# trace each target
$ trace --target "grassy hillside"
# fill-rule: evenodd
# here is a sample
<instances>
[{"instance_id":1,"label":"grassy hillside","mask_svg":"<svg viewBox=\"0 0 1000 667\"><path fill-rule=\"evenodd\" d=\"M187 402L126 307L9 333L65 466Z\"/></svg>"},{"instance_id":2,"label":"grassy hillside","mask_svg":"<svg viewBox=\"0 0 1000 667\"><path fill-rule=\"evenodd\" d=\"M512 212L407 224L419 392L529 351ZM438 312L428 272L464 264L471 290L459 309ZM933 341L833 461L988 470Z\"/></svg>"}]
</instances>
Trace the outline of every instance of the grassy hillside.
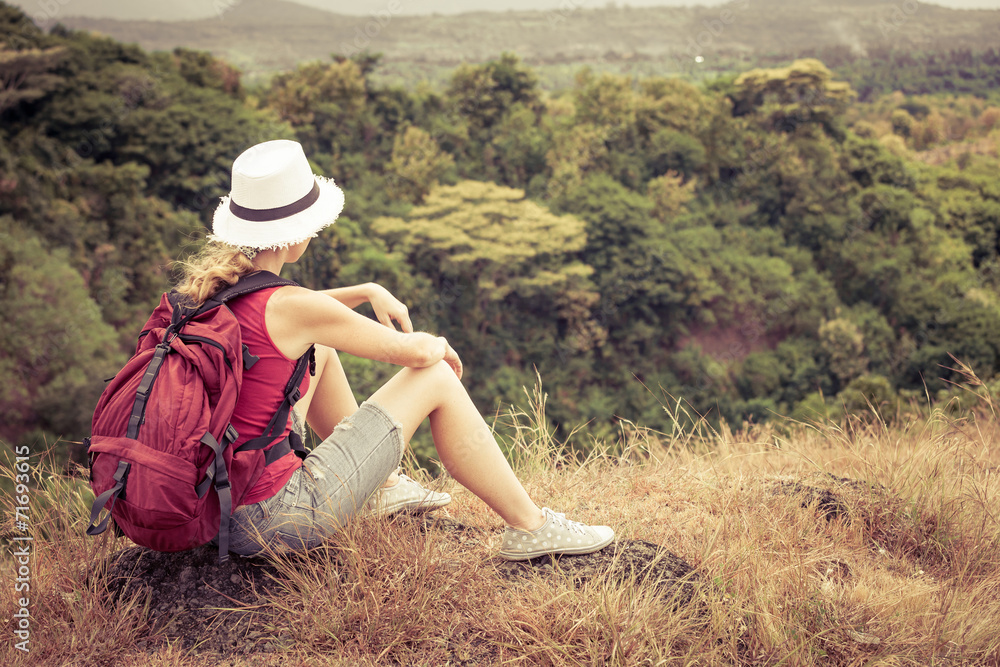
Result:
<instances>
[{"instance_id":1,"label":"grassy hillside","mask_svg":"<svg viewBox=\"0 0 1000 667\"><path fill-rule=\"evenodd\" d=\"M434 80L440 67L452 67L461 62L481 62L508 50L518 53L527 63L549 67L582 62L616 65L646 62L644 74L687 71L698 54L705 58L704 68L718 68L726 59L748 54L796 54L839 45L861 56L874 47L917 49L965 48L984 49L995 45L1000 23L1000 11L959 11L917 3L902 6L846 0L795 2L788 0L737 0L723 7L643 8L595 6L599 3L569 3L560 10L425 16L393 15L389 9L379 18L338 15L279 0L247 0L214 17L198 21L167 23L143 21L116 21L59 17L69 27L98 31L126 42L137 42L148 50L170 50L177 46L208 50L245 70L252 79L292 67L298 62L366 49L385 54L385 66L390 73Z\"/></svg>"},{"instance_id":2,"label":"grassy hillside","mask_svg":"<svg viewBox=\"0 0 1000 667\"><path fill-rule=\"evenodd\" d=\"M584 520L614 525L621 540L649 540L695 566L686 580L693 598L663 597L641 569L625 580L600 571L581 584L558 573L573 571L569 556L527 578L511 578L493 554L501 522L479 501L455 485L453 505L440 513L464 524L457 534L438 522L361 520L306 559L275 558L256 589L241 581L250 603L229 602L202 612L214 621L186 633L207 638L206 646L189 648L175 638L190 609L178 607L151 625L148 594L111 603L96 574L109 553L128 546L125 540L82 535L90 495L81 480L48 473L34 457L31 496L35 556L31 563L31 653L25 654L5 642L3 664L39 667L72 665L179 666L464 664L563 665L996 665L1000 657L1000 527L995 510L1000 500L996 417L989 403L959 416L936 410L895 428L861 415L843 426L782 423L734 432L697 429L660 434L624 427L619 443L606 443L584 464L571 463L549 437L539 401L532 411L538 418L514 417L521 427L512 446L520 474L533 497ZM208 651L219 624L243 638L224 657ZM13 586L0 588L0 609L8 638L15 630ZM13 533L11 496L4 496L5 536ZM9 573L15 566L6 548L1 561ZM210 579L213 565L193 570Z\"/></svg>"}]
</instances>

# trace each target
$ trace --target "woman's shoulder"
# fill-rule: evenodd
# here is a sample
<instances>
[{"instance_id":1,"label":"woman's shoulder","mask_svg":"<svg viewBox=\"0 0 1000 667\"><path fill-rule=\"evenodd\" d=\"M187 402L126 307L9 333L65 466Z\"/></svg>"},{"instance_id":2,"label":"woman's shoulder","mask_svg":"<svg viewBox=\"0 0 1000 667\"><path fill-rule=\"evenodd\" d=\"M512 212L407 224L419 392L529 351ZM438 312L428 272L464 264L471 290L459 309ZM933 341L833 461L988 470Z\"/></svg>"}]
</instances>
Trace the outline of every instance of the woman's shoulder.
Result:
<instances>
[{"instance_id":1,"label":"woman's shoulder","mask_svg":"<svg viewBox=\"0 0 1000 667\"><path fill-rule=\"evenodd\" d=\"M309 306L317 304L317 296L322 297L322 295L310 289L297 285L286 285L268 289L267 307L269 311L273 309L280 311L290 311L298 315L308 315L302 310L310 311Z\"/></svg>"},{"instance_id":2,"label":"woman's shoulder","mask_svg":"<svg viewBox=\"0 0 1000 667\"><path fill-rule=\"evenodd\" d=\"M254 312L263 312L265 307L269 307L274 297L279 290L284 289L284 286L276 286L262 288L228 301L227 304L230 308L238 317L245 313Z\"/></svg>"}]
</instances>

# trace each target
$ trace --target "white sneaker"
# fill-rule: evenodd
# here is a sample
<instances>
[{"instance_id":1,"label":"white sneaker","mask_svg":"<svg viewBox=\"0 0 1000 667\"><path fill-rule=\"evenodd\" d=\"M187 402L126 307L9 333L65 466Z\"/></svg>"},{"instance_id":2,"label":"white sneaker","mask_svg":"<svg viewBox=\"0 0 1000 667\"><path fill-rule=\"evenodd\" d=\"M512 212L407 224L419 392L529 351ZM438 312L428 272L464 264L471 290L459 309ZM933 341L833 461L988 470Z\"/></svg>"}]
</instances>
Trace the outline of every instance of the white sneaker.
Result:
<instances>
[{"instance_id":1,"label":"white sneaker","mask_svg":"<svg viewBox=\"0 0 1000 667\"><path fill-rule=\"evenodd\" d=\"M391 487L380 487L366 503L366 510L373 516L385 516L405 511L414 512L421 512L433 510L445 506L451 502L451 496L447 493L433 491L422 486L417 482L404 474L400 473L398 483Z\"/></svg>"},{"instance_id":2,"label":"white sneaker","mask_svg":"<svg viewBox=\"0 0 1000 667\"><path fill-rule=\"evenodd\" d=\"M499 554L504 559L514 561L526 560L548 554L585 554L597 551L610 544L614 538L614 530L607 526L592 526L566 519L564 514L555 512L548 508L542 508L546 521L538 530L530 531L507 527L503 534L503 540Z\"/></svg>"}]
</instances>

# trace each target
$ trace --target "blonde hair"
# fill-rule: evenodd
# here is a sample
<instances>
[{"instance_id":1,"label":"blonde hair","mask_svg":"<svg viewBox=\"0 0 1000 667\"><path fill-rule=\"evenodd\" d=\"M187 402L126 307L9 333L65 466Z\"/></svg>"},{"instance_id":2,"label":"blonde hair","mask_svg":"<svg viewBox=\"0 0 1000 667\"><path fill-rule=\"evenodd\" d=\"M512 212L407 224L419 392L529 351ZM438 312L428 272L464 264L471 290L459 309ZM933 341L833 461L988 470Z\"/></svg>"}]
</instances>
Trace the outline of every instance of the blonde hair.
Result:
<instances>
[{"instance_id":1,"label":"blonde hair","mask_svg":"<svg viewBox=\"0 0 1000 667\"><path fill-rule=\"evenodd\" d=\"M192 306L199 306L224 288L236 283L240 277L250 274L256 270L251 260L239 249L233 246L215 241L209 241L198 254L187 261L176 262L182 271L182 278L174 290L187 297Z\"/></svg>"}]
</instances>

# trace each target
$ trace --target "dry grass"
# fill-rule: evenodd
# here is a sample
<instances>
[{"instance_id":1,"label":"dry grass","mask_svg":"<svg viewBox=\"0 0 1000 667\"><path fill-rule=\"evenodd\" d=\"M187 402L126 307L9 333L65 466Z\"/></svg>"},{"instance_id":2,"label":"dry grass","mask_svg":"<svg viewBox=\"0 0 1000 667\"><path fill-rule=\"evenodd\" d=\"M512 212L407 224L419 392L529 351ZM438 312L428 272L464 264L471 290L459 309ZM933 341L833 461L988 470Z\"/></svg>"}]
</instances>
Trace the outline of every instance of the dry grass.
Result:
<instances>
[{"instance_id":1,"label":"dry grass","mask_svg":"<svg viewBox=\"0 0 1000 667\"><path fill-rule=\"evenodd\" d=\"M955 417L938 409L888 425L872 417L835 425L776 423L732 433L689 428L658 435L624 424L620 442L598 447L582 465L544 426L544 396L536 390L531 414L511 414L517 436L509 445L529 492L541 502L586 521L613 524L621 537L652 541L687 559L698 572L694 602L680 607L666 603L647 587L598 579L581 586L542 576L520 583L503 580L491 555L501 521L460 487L448 512L469 528L447 537L407 521L359 520L309 559L277 558L281 586L266 599L269 622L285 639L277 653L223 661L233 665L432 665L457 664L568 665L1000 665L1000 453L997 446L1000 424L987 398L980 410ZM142 652L135 644L146 631L142 601L110 608L88 577L89 565L124 543L81 537L87 496L75 479L39 474L34 496L47 498L32 580L32 654L12 650L13 624L5 619L4 664L61 665L219 665L221 658L187 653L166 642ZM804 485L833 492L841 505L829 515L806 495L789 492ZM0 615L10 620L15 597L9 574L0 591ZM847 486L833 477L867 481ZM11 573L10 553L4 556L4 571Z\"/></svg>"}]
</instances>

